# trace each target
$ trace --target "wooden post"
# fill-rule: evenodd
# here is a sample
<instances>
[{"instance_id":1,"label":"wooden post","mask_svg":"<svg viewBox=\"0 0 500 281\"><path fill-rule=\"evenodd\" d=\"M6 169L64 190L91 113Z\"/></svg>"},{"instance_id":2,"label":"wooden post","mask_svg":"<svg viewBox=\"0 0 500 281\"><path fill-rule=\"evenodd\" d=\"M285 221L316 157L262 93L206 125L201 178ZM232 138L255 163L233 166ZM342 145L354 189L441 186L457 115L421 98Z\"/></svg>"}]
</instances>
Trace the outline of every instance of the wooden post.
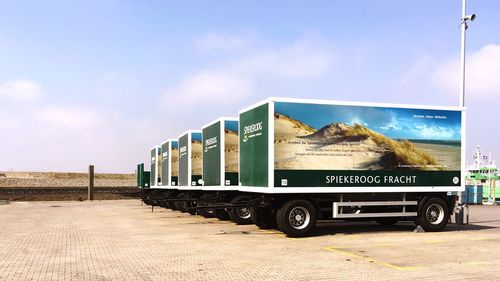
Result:
<instances>
[{"instance_id":1,"label":"wooden post","mask_svg":"<svg viewBox=\"0 0 500 281\"><path fill-rule=\"evenodd\" d=\"M89 171L88 176L89 174L88 191L88 200L94 200L94 167L93 165L89 165Z\"/></svg>"}]
</instances>

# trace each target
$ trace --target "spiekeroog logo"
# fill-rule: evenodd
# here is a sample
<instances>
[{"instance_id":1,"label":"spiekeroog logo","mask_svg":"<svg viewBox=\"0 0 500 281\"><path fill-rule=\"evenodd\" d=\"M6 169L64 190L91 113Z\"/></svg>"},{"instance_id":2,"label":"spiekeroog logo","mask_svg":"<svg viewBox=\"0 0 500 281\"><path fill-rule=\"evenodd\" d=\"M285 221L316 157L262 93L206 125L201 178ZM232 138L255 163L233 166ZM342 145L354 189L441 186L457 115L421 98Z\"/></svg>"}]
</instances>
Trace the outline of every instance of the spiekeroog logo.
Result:
<instances>
[{"instance_id":1,"label":"spiekeroog logo","mask_svg":"<svg viewBox=\"0 0 500 281\"><path fill-rule=\"evenodd\" d=\"M180 147L179 153L179 157L181 157L181 158L187 155L187 147L185 146L181 146L183 147Z\"/></svg>"},{"instance_id":2,"label":"spiekeroog logo","mask_svg":"<svg viewBox=\"0 0 500 281\"><path fill-rule=\"evenodd\" d=\"M205 152L208 152L208 150L213 148L217 147L217 136L210 138L206 140L205 141Z\"/></svg>"},{"instance_id":3,"label":"spiekeroog logo","mask_svg":"<svg viewBox=\"0 0 500 281\"><path fill-rule=\"evenodd\" d=\"M247 142L248 140L248 139L262 135L263 126L262 125L263 122L257 122L244 127L244 131L243 142Z\"/></svg>"}]
</instances>

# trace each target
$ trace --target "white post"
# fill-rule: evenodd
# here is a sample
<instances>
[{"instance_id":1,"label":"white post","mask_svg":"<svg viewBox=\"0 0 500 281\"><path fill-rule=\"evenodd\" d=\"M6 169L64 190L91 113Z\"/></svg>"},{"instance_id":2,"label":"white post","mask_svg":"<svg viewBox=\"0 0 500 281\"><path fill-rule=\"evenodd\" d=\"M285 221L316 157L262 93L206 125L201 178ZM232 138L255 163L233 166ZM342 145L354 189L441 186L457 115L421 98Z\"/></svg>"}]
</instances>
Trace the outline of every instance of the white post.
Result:
<instances>
[{"instance_id":1,"label":"white post","mask_svg":"<svg viewBox=\"0 0 500 281\"><path fill-rule=\"evenodd\" d=\"M466 34L467 24L465 19L466 17L466 0L462 0L462 8L461 29L461 58L460 89L460 106L463 107L465 106L465 58L466 38Z\"/></svg>"}]
</instances>

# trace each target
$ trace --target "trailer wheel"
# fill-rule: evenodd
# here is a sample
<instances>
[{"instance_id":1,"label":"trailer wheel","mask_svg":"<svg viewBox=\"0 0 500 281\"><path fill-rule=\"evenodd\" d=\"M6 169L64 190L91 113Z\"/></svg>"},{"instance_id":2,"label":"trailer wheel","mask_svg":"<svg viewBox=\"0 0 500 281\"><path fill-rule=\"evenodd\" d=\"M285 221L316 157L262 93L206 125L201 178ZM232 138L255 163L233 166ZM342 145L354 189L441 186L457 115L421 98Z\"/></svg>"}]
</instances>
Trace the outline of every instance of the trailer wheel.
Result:
<instances>
[{"instance_id":1,"label":"trailer wheel","mask_svg":"<svg viewBox=\"0 0 500 281\"><path fill-rule=\"evenodd\" d=\"M186 212L190 214L191 215L195 215L197 214L196 205L196 200L192 199L194 200L186 201L182 201L181 204ZM187 192L184 196L184 199L189 199L187 198L193 197L189 194Z\"/></svg>"},{"instance_id":2,"label":"trailer wheel","mask_svg":"<svg viewBox=\"0 0 500 281\"><path fill-rule=\"evenodd\" d=\"M202 216L207 218L211 218L215 217L215 216L212 209L208 209L200 208L201 209L197 209L198 214ZM205 193L201 196L200 197L197 206L205 206L207 205L206 201L212 196L208 193Z\"/></svg>"},{"instance_id":3,"label":"trailer wheel","mask_svg":"<svg viewBox=\"0 0 500 281\"><path fill-rule=\"evenodd\" d=\"M175 202L168 202L169 208L173 210L178 210L176 206ZM177 197L173 197L171 198L175 198Z\"/></svg>"},{"instance_id":4,"label":"trailer wheel","mask_svg":"<svg viewBox=\"0 0 500 281\"><path fill-rule=\"evenodd\" d=\"M442 230L447 224L450 215L448 207L446 203L442 198L434 197L424 202L420 209L420 213L418 215L418 221L421 226L425 231L430 232L436 232Z\"/></svg>"},{"instance_id":5,"label":"trailer wheel","mask_svg":"<svg viewBox=\"0 0 500 281\"><path fill-rule=\"evenodd\" d=\"M226 221L230 220L230 219L229 215L227 211L223 209L214 209L213 212L216 218L222 221Z\"/></svg>"},{"instance_id":6,"label":"trailer wheel","mask_svg":"<svg viewBox=\"0 0 500 281\"><path fill-rule=\"evenodd\" d=\"M310 233L315 226L317 218L317 212L315 207L309 200L292 200L285 203L279 208L276 215L276 219L278 227L282 231L287 235L291 237L300 237L305 236Z\"/></svg>"},{"instance_id":7,"label":"trailer wheel","mask_svg":"<svg viewBox=\"0 0 500 281\"><path fill-rule=\"evenodd\" d=\"M238 208L231 208L228 212L229 216L231 219L233 221L237 224L243 225L250 224L252 223L251 219L250 208L248 207L240 207ZM247 202L252 199L252 197L248 195L239 195L241 196L237 196L231 200L231 203L234 204Z\"/></svg>"},{"instance_id":8,"label":"trailer wheel","mask_svg":"<svg viewBox=\"0 0 500 281\"><path fill-rule=\"evenodd\" d=\"M175 204L175 208L180 211L182 212L186 212L186 211L182 203L182 201L175 201L174 204ZM183 199L185 195L185 193L181 193L183 192L179 193L176 197L176 199Z\"/></svg>"},{"instance_id":9,"label":"trailer wheel","mask_svg":"<svg viewBox=\"0 0 500 281\"><path fill-rule=\"evenodd\" d=\"M277 224L276 220L276 216L273 211L269 208L258 208L250 207L251 221L257 226L262 229L269 229L276 228Z\"/></svg>"}]
</instances>

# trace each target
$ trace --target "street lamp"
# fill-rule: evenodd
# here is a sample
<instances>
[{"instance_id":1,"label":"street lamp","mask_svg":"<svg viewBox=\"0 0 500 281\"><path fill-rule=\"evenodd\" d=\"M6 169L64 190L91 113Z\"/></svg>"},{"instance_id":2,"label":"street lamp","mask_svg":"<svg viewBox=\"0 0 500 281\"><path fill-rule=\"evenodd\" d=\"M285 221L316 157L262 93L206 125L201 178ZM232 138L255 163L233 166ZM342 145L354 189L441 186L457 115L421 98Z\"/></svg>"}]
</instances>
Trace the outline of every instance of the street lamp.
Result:
<instances>
[{"instance_id":1,"label":"street lamp","mask_svg":"<svg viewBox=\"0 0 500 281\"><path fill-rule=\"evenodd\" d=\"M465 108L465 59L466 37L466 31L468 27L467 21L474 21L477 15L473 14L467 15L466 12L466 0L463 0L462 3L461 32L461 63L460 68L461 66L460 89L460 106ZM456 220L457 224L463 224L464 212L464 205L459 205L459 208L457 209ZM462 204L462 192L459 192L459 203ZM465 157L464 153L462 153L462 157ZM465 182L465 177L461 179ZM462 144L465 145L465 139ZM466 167L462 166L462 170Z\"/></svg>"},{"instance_id":2,"label":"street lamp","mask_svg":"<svg viewBox=\"0 0 500 281\"><path fill-rule=\"evenodd\" d=\"M461 31L461 63L460 96L460 106L463 107L465 106L465 59L466 37L466 31L468 27L467 21L474 21L476 17L476 15L474 14L466 15L466 0L463 0L462 5Z\"/></svg>"}]
</instances>

